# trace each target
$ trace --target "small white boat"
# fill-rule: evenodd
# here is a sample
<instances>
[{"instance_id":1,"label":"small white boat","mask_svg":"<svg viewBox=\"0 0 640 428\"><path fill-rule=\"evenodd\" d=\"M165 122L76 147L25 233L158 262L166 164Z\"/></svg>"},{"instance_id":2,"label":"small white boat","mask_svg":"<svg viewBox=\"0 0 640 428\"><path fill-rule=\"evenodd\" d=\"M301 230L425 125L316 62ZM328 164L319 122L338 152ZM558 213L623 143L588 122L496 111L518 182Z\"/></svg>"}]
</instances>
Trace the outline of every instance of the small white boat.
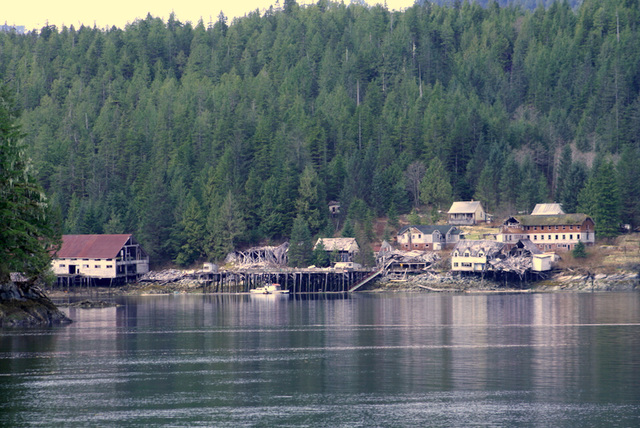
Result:
<instances>
[{"instance_id":1,"label":"small white boat","mask_svg":"<svg viewBox=\"0 0 640 428\"><path fill-rule=\"evenodd\" d=\"M249 291L252 294L288 294L290 290L283 290L280 285L280 284L275 283L277 284L272 284L261 287L258 287Z\"/></svg>"}]
</instances>

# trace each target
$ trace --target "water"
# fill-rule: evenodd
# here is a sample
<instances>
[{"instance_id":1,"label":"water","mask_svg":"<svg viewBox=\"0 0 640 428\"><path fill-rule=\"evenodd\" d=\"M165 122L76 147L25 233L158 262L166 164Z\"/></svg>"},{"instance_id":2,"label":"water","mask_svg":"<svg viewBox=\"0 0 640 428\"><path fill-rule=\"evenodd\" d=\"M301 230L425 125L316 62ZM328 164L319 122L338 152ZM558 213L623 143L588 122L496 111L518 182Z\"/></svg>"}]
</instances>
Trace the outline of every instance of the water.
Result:
<instances>
[{"instance_id":1,"label":"water","mask_svg":"<svg viewBox=\"0 0 640 428\"><path fill-rule=\"evenodd\" d=\"M469 295L431 294L358 294L344 298L229 295L180 295L121 298L122 307L99 309L66 309L75 323L65 327L24 330L0 330L0 426L314 426L326 427L419 426L640 426L640 293L583 294L509 294Z\"/></svg>"}]
</instances>

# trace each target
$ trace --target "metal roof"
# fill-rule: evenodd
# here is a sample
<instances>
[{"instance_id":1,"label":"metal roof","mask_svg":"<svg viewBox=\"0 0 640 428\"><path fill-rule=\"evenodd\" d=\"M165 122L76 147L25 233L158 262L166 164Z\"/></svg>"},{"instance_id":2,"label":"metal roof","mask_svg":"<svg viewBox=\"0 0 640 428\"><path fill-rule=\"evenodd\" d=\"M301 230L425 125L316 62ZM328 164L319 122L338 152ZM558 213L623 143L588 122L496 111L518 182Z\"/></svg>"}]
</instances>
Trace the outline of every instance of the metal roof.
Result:
<instances>
[{"instance_id":1,"label":"metal roof","mask_svg":"<svg viewBox=\"0 0 640 428\"><path fill-rule=\"evenodd\" d=\"M359 251L359 247L357 243L355 238L320 238L316 243L315 248L321 241L326 251L342 251L355 252Z\"/></svg>"},{"instance_id":2,"label":"metal roof","mask_svg":"<svg viewBox=\"0 0 640 428\"><path fill-rule=\"evenodd\" d=\"M482 206L480 201L459 201L457 202L453 202L449 211L447 212L450 214L454 214L471 213L475 212L478 208Z\"/></svg>"},{"instance_id":3,"label":"metal roof","mask_svg":"<svg viewBox=\"0 0 640 428\"><path fill-rule=\"evenodd\" d=\"M500 253L505 246L505 244L501 242L490 240L459 240L455 246L453 252L457 251L461 254L468 250L472 256L476 257L475 256L482 251L485 255L490 256Z\"/></svg>"},{"instance_id":4,"label":"metal roof","mask_svg":"<svg viewBox=\"0 0 640 428\"><path fill-rule=\"evenodd\" d=\"M58 258L83 258L104 259L115 258L127 242L133 236L130 234L125 234L99 235L62 235L62 246L55 256Z\"/></svg>"},{"instance_id":5,"label":"metal roof","mask_svg":"<svg viewBox=\"0 0 640 428\"><path fill-rule=\"evenodd\" d=\"M537 204L531 214L532 215L563 215L565 214L561 206L561 204L557 203L545 203L543 204Z\"/></svg>"},{"instance_id":6,"label":"metal roof","mask_svg":"<svg viewBox=\"0 0 640 428\"><path fill-rule=\"evenodd\" d=\"M442 235L446 235L448 233L454 234L457 230L456 226L446 225L407 225L402 228L398 233L398 235L403 235L408 229L414 228L418 230L424 234L432 234L437 229Z\"/></svg>"}]
</instances>

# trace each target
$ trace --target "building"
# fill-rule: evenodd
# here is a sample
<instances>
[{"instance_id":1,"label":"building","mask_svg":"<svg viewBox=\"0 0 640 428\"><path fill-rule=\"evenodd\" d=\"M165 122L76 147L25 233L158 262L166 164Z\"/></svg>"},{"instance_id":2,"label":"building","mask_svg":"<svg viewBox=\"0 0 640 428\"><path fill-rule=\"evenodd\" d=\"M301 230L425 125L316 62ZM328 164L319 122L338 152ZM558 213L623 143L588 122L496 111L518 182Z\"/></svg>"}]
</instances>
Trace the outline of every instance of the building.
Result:
<instances>
[{"instance_id":1,"label":"building","mask_svg":"<svg viewBox=\"0 0 640 428\"><path fill-rule=\"evenodd\" d=\"M532 211L531 215L564 215L565 213L562 208L561 204L555 203L550 203L546 204L536 204L533 211Z\"/></svg>"},{"instance_id":2,"label":"building","mask_svg":"<svg viewBox=\"0 0 640 428\"><path fill-rule=\"evenodd\" d=\"M563 215L526 215L510 217L504 221L500 232L497 236L497 240L511 247L518 241L522 239L530 239L541 251L572 250L579 241L586 245L593 245L595 241L594 221L585 214L565 214Z\"/></svg>"},{"instance_id":3,"label":"building","mask_svg":"<svg viewBox=\"0 0 640 428\"><path fill-rule=\"evenodd\" d=\"M451 270L459 272L484 272L493 270L490 261L500 257L504 257L505 244L492 240L460 240L455 246L451 255Z\"/></svg>"},{"instance_id":4,"label":"building","mask_svg":"<svg viewBox=\"0 0 640 428\"><path fill-rule=\"evenodd\" d=\"M325 250L328 253L337 255L337 260L332 260L336 262L352 262L355 256L360 250L355 238L319 238L314 247L314 251L321 242Z\"/></svg>"},{"instance_id":5,"label":"building","mask_svg":"<svg viewBox=\"0 0 640 428\"><path fill-rule=\"evenodd\" d=\"M61 247L54 256L52 263L53 272L57 277L68 276L82 276L99 282L120 283L131 282L137 280L139 276L149 271L149 257L131 234L116 234L114 235L63 235Z\"/></svg>"},{"instance_id":6,"label":"building","mask_svg":"<svg viewBox=\"0 0 640 428\"><path fill-rule=\"evenodd\" d=\"M458 242L460 238L460 230L454 226L448 225L439 226L437 225L409 225L402 228L397 235L397 243L399 247L404 250L443 250L447 245L451 246Z\"/></svg>"},{"instance_id":7,"label":"building","mask_svg":"<svg viewBox=\"0 0 640 428\"><path fill-rule=\"evenodd\" d=\"M480 201L461 201L453 203L448 212L448 223L452 225L473 225L487 221L488 217Z\"/></svg>"}]
</instances>

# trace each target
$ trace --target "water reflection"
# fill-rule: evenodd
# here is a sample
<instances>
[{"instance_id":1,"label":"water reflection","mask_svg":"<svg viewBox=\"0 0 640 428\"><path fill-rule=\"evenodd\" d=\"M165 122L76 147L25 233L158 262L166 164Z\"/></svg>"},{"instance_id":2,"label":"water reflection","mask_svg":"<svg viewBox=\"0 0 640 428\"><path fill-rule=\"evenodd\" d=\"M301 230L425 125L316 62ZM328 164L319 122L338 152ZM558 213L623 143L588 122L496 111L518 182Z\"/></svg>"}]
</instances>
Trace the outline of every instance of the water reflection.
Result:
<instances>
[{"instance_id":1,"label":"water reflection","mask_svg":"<svg viewBox=\"0 0 640 428\"><path fill-rule=\"evenodd\" d=\"M53 421L66 425L90 421L98 424L253 425L364 425L421 425L427 417L431 425L518 424L573 426L577 420L595 426L610 416L627 423L640 417L640 363L636 357L640 344L640 295L626 294L496 294L484 295L422 294L370 294L315 296L185 295L147 296L121 299L122 307L90 310L66 309L76 322L64 328L40 330L35 337L17 330L0 335L0 394L18 398L1 402L3 409L11 411L10 425L41 424ZM37 403L25 398L39 396Z\"/></svg>"}]
</instances>

